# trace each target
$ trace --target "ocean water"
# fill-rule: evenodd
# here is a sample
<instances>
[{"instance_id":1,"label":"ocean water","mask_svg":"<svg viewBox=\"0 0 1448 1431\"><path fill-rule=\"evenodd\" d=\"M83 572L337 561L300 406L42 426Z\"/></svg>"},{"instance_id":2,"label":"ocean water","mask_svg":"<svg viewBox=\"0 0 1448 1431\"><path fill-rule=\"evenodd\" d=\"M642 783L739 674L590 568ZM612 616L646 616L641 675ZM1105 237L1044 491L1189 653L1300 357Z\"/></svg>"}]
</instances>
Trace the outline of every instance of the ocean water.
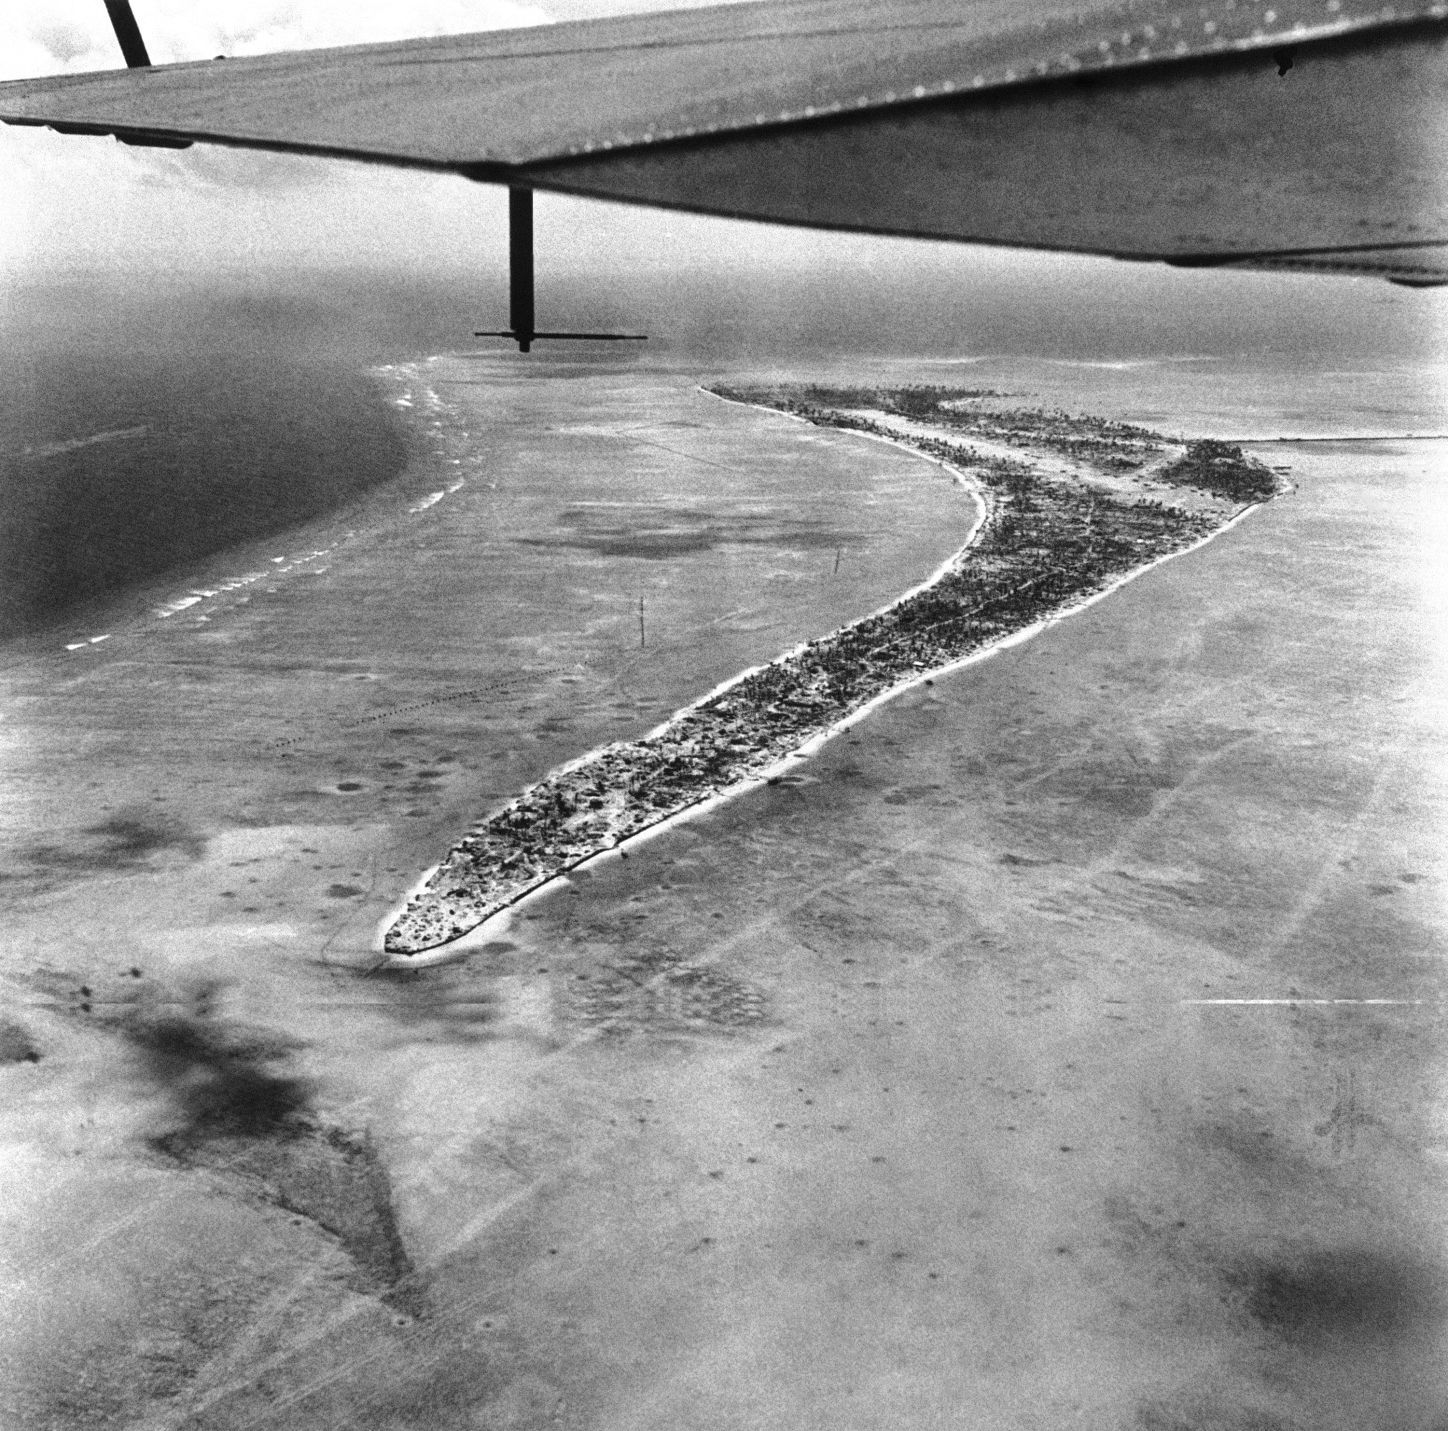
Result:
<instances>
[{"instance_id":1,"label":"ocean water","mask_svg":"<svg viewBox=\"0 0 1448 1431\"><path fill-rule=\"evenodd\" d=\"M709 378L791 377L826 382L936 383L1017 393L1020 400L1146 423L1164 431L1263 440L1283 436L1392 436L1448 430L1441 369L1426 363L1323 369L1193 358L1065 360L1050 355L820 360L757 368L598 361L557 353L538 365L495 350L343 368L232 357L66 387L28 426L21 466L43 477L10 491L12 637L3 649L10 698L72 693L35 726L11 725L9 844L23 868L35 828L70 827L81 851L95 822L52 755L58 728L102 733L122 720L153 750L108 803L170 802L186 829L248 821L334 820L392 825L399 845L386 893L398 894L471 823L559 765L613 739L636 737L735 673L887 604L954 552L974 520L974 501L935 466L888 447L721 402L697 390ZM460 763L445 787L406 781L395 772L445 752ZM42 883L69 865L39 862ZM1274 463L1294 460L1288 445L1270 449Z\"/></svg>"},{"instance_id":2,"label":"ocean water","mask_svg":"<svg viewBox=\"0 0 1448 1431\"><path fill-rule=\"evenodd\" d=\"M10 352L0 384L0 640L70 626L111 626L152 607L186 600L218 579L209 562L226 552L245 557L258 538L311 532L304 550L330 549L357 524L339 516L372 491L382 499L374 520L387 521L393 494L424 486L403 505L441 501L458 466L506 451L557 424L548 404L526 414L516 401L530 377L541 390L608 379L621 395L633 381L639 393L702 379L803 378L827 382L920 382L1003 391L1022 401L1140 422L1172 435L1236 438L1421 436L1448 430L1448 366L1420 358L1393 362L1329 352L1321 361L1186 353L1084 359L1014 353L823 358L817 353L721 368L661 356L602 366L562 349L526 362L496 350L467 359L481 374L471 392L450 377L444 402L424 419L350 340L330 353L319 316L294 304L247 338L227 309L229 349L195 336L205 325L197 313L129 353L120 344L28 339ZM610 509L588 494L547 532L522 532L489 570L507 588L509 564L543 554L558 571L614 560L620 591L666 582L665 564L711 552L717 571L732 571L746 548L785 540L788 521L760 526L742 509L721 526L684 504L667 465L631 482L627 506ZM846 519L840 525L797 523L791 541L833 558L868 546ZM503 528L523 491L506 486L489 497ZM548 483L552 494L567 492L572 472L566 461ZM490 420L484 396L492 380L501 398ZM152 588L169 573L178 592L167 599ZM396 333L405 349L430 335ZM483 394L484 407L456 401Z\"/></svg>"},{"instance_id":3,"label":"ocean water","mask_svg":"<svg viewBox=\"0 0 1448 1431\"><path fill-rule=\"evenodd\" d=\"M385 365L371 372L382 422L403 424L411 458L403 471L324 513L154 575L139 569L132 584L8 643L5 696L25 717L10 726L6 824L13 867L43 884L74 868L52 850L57 829L78 853L94 844L95 811L73 796L118 723L136 732L107 805L167 807L186 828L315 821L392 825L401 844L392 881L405 886L453 840L460 826L564 761L610 739L638 735L722 679L885 604L932 569L965 539L976 505L939 467L888 447L809 429L699 393L691 375L576 363L527 369L498 353ZM418 784L397 771L436 768L444 753L455 763L445 785ZM53 758L65 729L82 732L70 775ZM117 435L73 450L99 454L133 439Z\"/></svg>"},{"instance_id":4,"label":"ocean water","mask_svg":"<svg viewBox=\"0 0 1448 1431\"><path fill-rule=\"evenodd\" d=\"M259 539L308 527L425 467L418 426L368 370L448 350L471 328L480 297L459 279L315 274L260 285L151 276L8 294L0 320L0 639L45 629L113 601ZM1448 369L1432 355L1433 300L1342 287L1335 307L1320 284L1271 291L1293 301L1254 335L1270 348L1239 352L1209 294L1224 293L1234 314L1263 281L1237 277L1213 290L1181 276L1106 267L1091 294L1070 296L1059 274L1038 292L989 292L969 285L945 291L910 271L851 279L843 306L838 274L762 289L697 282L668 310L646 286L639 318L655 339L622 355L559 345L523 359L496 347L477 359L506 387L524 374L544 385L613 373L619 384L760 375L993 387L1039 402L1143 422L1167 432L1248 438L1419 433L1448 429ZM597 554L630 558L630 534L582 532ZM552 297L567 310L586 300L589 284L573 276ZM695 322L716 309L729 317L726 334ZM647 536L657 560L674 540L658 529ZM482 446L514 437L468 428ZM953 327L980 344L950 351ZM741 528L724 546L737 554L746 543Z\"/></svg>"},{"instance_id":5,"label":"ocean water","mask_svg":"<svg viewBox=\"0 0 1448 1431\"><path fill-rule=\"evenodd\" d=\"M940 357L810 360L759 369L757 375L784 378L812 374L822 381L866 381L993 389L1020 395L1023 405L1053 406L1139 423L1168 434L1267 442L1283 438L1378 437L1448 433L1448 363L1427 359L1392 361L1358 359L1339 352L1316 364L1298 359L1175 354L1084 359L1057 356L985 353Z\"/></svg>"},{"instance_id":6,"label":"ocean water","mask_svg":"<svg viewBox=\"0 0 1448 1431\"><path fill-rule=\"evenodd\" d=\"M0 638L50 626L78 607L259 536L286 531L401 473L408 457L405 435L368 376L351 364L284 353L92 355L30 351L0 367L0 623Z\"/></svg>"},{"instance_id":7,"label":"ocean water","mask_svg":"<svg viewBox=\"0 0 1448 1431\"><path fill-rule=\"evenodd\" d=\"M1435 1083L1436 1030L1348 1017L1182 1009L1180 999L1231 991L1436 999L1441 693L1426 572L1440 561L1442 442L1259 448L1295 470L1295 493L1032 642L899 701L811 759L799 787L767 788L589 873L463 963L396 980L376 974L379 922L472 821L566 759L648 729L719 680L888 601L957 547L975 512L970 497L918 456L701 395L701 377L747 378L744 365L526 361L498 353L387 360L369 411L405 432L407 466L286 526L128 581L5 647L0 873L8 900L4 972L41 1060L6 1109L33 1302L8 1330L40 1423L149 1415L156 1344L204 1371L174 1383L175 1413L240 1426L284 1412L296 1424L441 1425L610 1404L620 1424L686 1425L699 1405L741 1425L768 1399L800 1424L849 1425L863 1384L922 1425L994 1390L1002 1424L1042 1399L1108 1388L1099 1425L1260 1421L1266 1404L1309 1426L1388 1425L1370 1389L1443 1363L1410 1338L1291 1338L1266 1362L1259 1327L1223 1328L1224 1270L1245 1269L1272 1291L1406 1226L1441 1204L1433 1167L1403 1174ZM798 359L788 376L996 387L1032 400L1221 436L1441 431L1441 394L1429 369L962 356L969 361ZM252 1173L301 1147L288 1123L237 1171L165 1172L153 1141L228 1082L282 1092L314 1122L373 1147L430 1309L418 1322L356 1294L331 1227L259 1205ZM79 410L45 434L55 453L120 454L138 421ZM125 1009L161 1011L212 1060L145 1057ZM1395 1285L1367 1250L1367 1324ZM693 979L632 981L640 953ZM1182 1400L1187 1365L1218 1401ZM1333 1274L1316 1281L1330 1310L1349 1302ZM1066 1275L1062 1237L1093 1262Z\"/></svg>"},{"instance_id":8,"label":"ocean water","mask_svg":"<svg viewBox=\"0 0 1448 1431\"><path fill-rule=\"evenodd\" d=\"M1416 436L1448 431L1448 367L1427 360L1322 364L1192 355L1087 359L988 353L938 357L808 358L757 365L591 360L584 349L527 361L497 350L376 365L270 342L223 353L186 343L121 358L114 351L30 353L0 386L0 637L50 651L133 629L198 630L296 572L400 541L418 553L390 579L389 617L406 630L408 612L434 599L420 574L466 549L469 641L486 643L497 668L510 672L562 622L576 662L649 683L672 648L676 667L646 702L679 705L739 667L877 607L930 571L968 525L968 505L926 476L908 479L882 457L881 482L850 487L832 467L773 455L754 463L747 445L710 456L717 411L689 408L697 382L766 378L987 388L1033 403L1142 423L1169 434L1246 439ZM821 456L856 439L814 432ZM381 624L366 633L384 654L393 635Z\"/></svg>"}]
</instances>

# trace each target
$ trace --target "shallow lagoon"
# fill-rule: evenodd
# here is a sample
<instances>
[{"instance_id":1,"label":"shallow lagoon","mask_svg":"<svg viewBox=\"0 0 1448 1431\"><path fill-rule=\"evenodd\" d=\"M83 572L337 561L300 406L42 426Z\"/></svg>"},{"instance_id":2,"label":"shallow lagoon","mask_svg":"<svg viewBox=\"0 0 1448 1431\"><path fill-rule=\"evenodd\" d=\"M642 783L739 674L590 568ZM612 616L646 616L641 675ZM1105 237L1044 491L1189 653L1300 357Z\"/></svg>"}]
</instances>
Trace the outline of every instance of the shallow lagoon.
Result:
<instances>
[{"instance_id":1,"label":"shallow lagoon","mask_svg":"<svg viewBox=\"0 0 1448 1431\"><path fill-rule=\"evenodd\" d=\"M0 1068L14 1266L30 1299L11 1304L6 1360L30 1373L9 1392L15 1425L924 1425L973 1407L981 1424L1431 1426L1444 1397L1437 1103L1441 1082L1444 443L1261 449L1300 490L1210 546L1149 576L1025 646L898 700L811 761L806 780L762 790L565 890L465 963L405 982L368 977L377 916L481 809L600 739L641 730L730 672L876 606L956 546L972 505L931 467L843 435L739 413L694 394L689 375L553 369L540 381L500 358L454 360L396 378L430 449L398 480L285 541L231 553L7 655L7 977L35 1061ZM209 1077L287 1079L315 1129L366 1133L415 1276L408 1298L357 1280L358 1258L319 1221L268 1202L247 1143L236 1174L158 1153L154 1138L206 1131L189 1090ZM921 379L1037 391L1044 399L1141 421L1222 408L1197 371L919 369ZM157 1060L133 1032L166 1014L220 1040L222 1054ZM1370 405L1419 431L1435 415L1409 383L1378 375ZM1315 432L1363 407L1364 380L1317 378ZM1215 998L1348 997L1394 1006L1216 1005ZM1268 410L1218 412L1271 428L1292 415L1290 374ZM680 955L663 978L638 979L651 951ZM196 590L217 592L166 617L153 614ZM1263 382L1228 378L1260 410Z\"/></svg>"}]
</instances>

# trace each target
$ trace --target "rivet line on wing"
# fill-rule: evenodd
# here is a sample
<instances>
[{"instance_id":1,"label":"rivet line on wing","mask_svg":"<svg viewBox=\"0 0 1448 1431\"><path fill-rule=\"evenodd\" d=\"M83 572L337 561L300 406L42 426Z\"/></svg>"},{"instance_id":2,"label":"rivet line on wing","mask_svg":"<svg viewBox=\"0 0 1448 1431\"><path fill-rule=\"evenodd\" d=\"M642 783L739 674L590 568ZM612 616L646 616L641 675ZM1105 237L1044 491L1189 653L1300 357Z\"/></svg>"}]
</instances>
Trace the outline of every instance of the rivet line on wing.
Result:
<instances>
[{"instance_id":1,"label":"rivet line on wing","mask_svg":"<svg viewBox=\"0 0 1448 1431\"><path fill-rule=\"evenodd\" d=\"M752 115L752 125L786 124L838 114L847 108L860 109L894 105L903 100L925 100L951 95L962 89L978 90L1013 84L1021 79L1075 73L1095 67L1112 68L1122 61L1144 63L1168 54L1175 56L1251 50L1274 40L1339 34L1370 21L1388 24L1399 17L1396 5L1353 17L1341 18L1342 0L1326 0L1325 13L1339 18L1313 26L1299 20L1281 26L1274 35L1263 27L1277 25L1280 13L1274 7L1263 10L1260 23L1253 23L1243 11L1262 5L1265 0L1243 0L1240 8L1235 0L1224 8L1240 16L1232 27L1237 33L1221 34L1220 23L1207 8L1200 9L1201 31L1209 40L1194 47L1185 37L1156 47L1142 41L1157 41L1160 33L1155 24L1121 32L1118 40L1100 36L1080 50L1037 61L1025 70L1006 68L975 73L968 82L946 79L872 95L866 94L808 104L797 110L783 109L774 114L761 111ZM717 120L673 129L641 132L637 137L621 133L605 140L588 140L569 148L570 155L695 137L735 128L730 122ZM1448 16L1448 0L1436 0L1417 12L1438 20ZM1181 31L1182 16L1170 17L1170 29Z\"/></svg>"}]
</instances>

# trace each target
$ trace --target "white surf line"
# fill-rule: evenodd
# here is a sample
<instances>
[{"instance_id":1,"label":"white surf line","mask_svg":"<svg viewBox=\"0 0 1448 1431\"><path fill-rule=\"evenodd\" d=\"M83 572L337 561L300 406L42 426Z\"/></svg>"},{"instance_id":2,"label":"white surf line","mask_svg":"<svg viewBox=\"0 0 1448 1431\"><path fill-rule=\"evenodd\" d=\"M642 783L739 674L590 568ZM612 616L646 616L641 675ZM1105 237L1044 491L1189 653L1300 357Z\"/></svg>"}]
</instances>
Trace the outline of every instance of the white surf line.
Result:
<instances>
[{"instance_id":1,"label":"white surf line","mask_svg":"<svg viewBox=\"0 0 1448 1431\"><path fill-rule=\"evenodd\" d=\"M269 577L277 577L291 572L299 567L331 555L343 543L339 540L328 547L292 556L285 555L270 557L272 571L251 572L241 576L226 578L212 587L190 588L185 596L152 609L151 615L157 619L165 619L191 608L203 601L226 595Z\"/></svg>"},{"instance_id":2,"label":"white surf line","mask_svg":"<svg viewBox=\"0 0 1448 1431\"><path fill-rule=\"evenodd\" d=\"M1256 502L1245 507L1225 523L1194 543L1163 555L1114 579L1105 586L1076 603L1053 612L1031 625L1009 634L986 646L944 666L921 673L875 697L859 713L868 710L899 692L928 678L962 669L1003 649L1021 643L1058 621L1076 614L1117 591L1122 587L1167 561L1186 555L1203 547L1232 528L1266 503ZM846 428L836 428L841 432L885 442L946 468L964 485L968 487L985 509L988 499L983 488L975 480L943 460L926 453L904 441ZM966 545L943 563L927 580L871 615L881 615L933 585L951 570L956 563L962 560L978 535L985 518L984 513L969 535ZM760 411L793 418L810 426L818 426L807 419L763 404L744 403L713 393L709 394L734 405L753 407ZM716 688L705 700L734 684L732 680ZM804 642L786 655L797 654L812 642ZM838 728L843 729L857 717L851 714ZM756 666L736 679L762 669ZM1290 489L1290 485L1283 483L1279 495ZM700 386L701 393L710 391Z\"/></svg>"},{"instance_id":3,"label":"white surf line","mask_svg":"<svg viewBox=\"0 0 1448 1431\"><path fill-rule=\"evenodd\" d=\"M155 610L153 614L158 618L164 619L196 605L204 599L201 595L190 595L169 603Z\"/></svg>"},{"instance_id":4,"label":"white surf line","mask_svg":"<svg viewBox=\"0 0 1448 1431\"><path fill-rule=\"evenodd\" d=\"M430 868L385 915L376 928L373 950L385 954L387 966L398 968L426 967L464 956L471 949L502 936L516 911L565 883L569 873L593 861L621 852L623 847L655 836L685 819L694 818L793 769L790 761L811 753L835 732L833 728L745 780L698 798L634 832L614 846L601 848L559 867L557 871L508 902L469 931L441 945L412 954L393 954L383 948L386 934L442 868L442 861ZM975 542L994 508L985 489L961 470L902 441L876 434L856 433L901 449L941 468L970 493L978 513L962 545L921 582L879 608L818 637L811 637L764 662L734 673L639 737L641 741L662 735L677 721L767 667L800 655L817 641L830 639L862 621L878 617L933 586L956 567ZM513 808L538 785L585 767L621 743L609 740L556 768L485 819L491 819ZM775 409L720 397L723 401L814 424ZM902 687L892 687L857 713L862 715ZM843 729L853 722L853 715L837 727ZM718 398L701 386L696 390Z\"/></svg>"},{"instance_id":5,"label":"white surf line","mask_svg":"<svg viewBox=\"0 0 1448 1431\"><path fill-rule=\"evenodd\" d=\"M28 446L21 449L18 455L23 458L40 458L60 455L96 444L137 437L148 433L150 429L145 424L126 428L106 430L86 437L52 442L33 447Z\"/></svg>"},{"instance_id":6,"label":"white surf line","mask_svg":"<svg viewBox=\"0 0 1448 1431\"><path fill-rule=\"evenodd\" d=\"M381 966L397 969L435 966L464 956L481 944L503 936L516 912L565 884L569 873L595 860L626 855L625 847L661 834L676 823L695 818L796 768L791 762L815 754L828 741L857 724L882 705L910 689L993 657L997 652L1019 645L1055 624L1086 609L1165 562L1201 549L1265 504L1260 501L1243 508L1226 523L1192 544L1162 555L1122 575L1085 598L944 665L921 670L888 687L760 772L703 796L637 830L612 845L577 858L526 889L455 940L410 954L385 951L385 934L441 868L441 861L427 872L378 925L372 948L384 956ZM645 740L663 733L680 718L758 672L804 652L810 646L840 634L863 621L883 614L931 587L967 556L992 509L984 489L960 469L903 441L841 427L835 430L888 443L949 471L976 498L979 514L964 544L923 581L878 610L818 637L810 638L769 661L734 674L639 738ZM621 742L607 742L555 769L493 814L502 814L547 780L570 773L616 747ZM744 403L709 393L723 401L818 426L807 419L760 404Z\"/></svg>"},{"instance_id":7,"label":"white surf line","mask_svg":"<svg viewBox=\"0 0 1448 1431\"><path fill-rule=\"evenodd\" d=\"M444 445L433 449L433 457L455 466L463 465L463 458L448 454L459 449L455 445L447 446L443 417L456 417L454 410L424 378L423 369L442 360L439 355L410 363L378 366L368 371L386 383L403 385L404 394L391 398L394 406L413 411L418 418L426 417L425 428L432 438L442 441ZM457 478L441 488L409 503L406 509L409 515L421 514L466 485L466 478ZM416 430L423 431L423 423L414 423Z\"/></svg>"},{"instance_id":8,"label":"white surf line","mask_svg":"<svg viewBox=\"0 0 1448 1431\"><path fill-rule=\"evenodd\" d=\"M387 952L384 941L388 930L407 910L412 900L424 892L435 874L442 869L442 862L430 868L389 911L376 927L372 948L384 958L377 968L408 969L437 966L466 956L470 951L501 937L508 931L515 916L530 905L570 883L569 875L585 866L611 859L626 859L630 847L661 834L674 825L697 816L746 790L767 782L763 775L716 792L702 795L648 825L636 830L615 845L598 848L557 867L555 871L509 900L468 931L447 942L412 954ZM592 758L592 754L555 769L545 779L555 778ZM769 775L790 768L785 760L770 769ZM497 814L517 804L516 799Z\"/></svg>"}]
</instances>

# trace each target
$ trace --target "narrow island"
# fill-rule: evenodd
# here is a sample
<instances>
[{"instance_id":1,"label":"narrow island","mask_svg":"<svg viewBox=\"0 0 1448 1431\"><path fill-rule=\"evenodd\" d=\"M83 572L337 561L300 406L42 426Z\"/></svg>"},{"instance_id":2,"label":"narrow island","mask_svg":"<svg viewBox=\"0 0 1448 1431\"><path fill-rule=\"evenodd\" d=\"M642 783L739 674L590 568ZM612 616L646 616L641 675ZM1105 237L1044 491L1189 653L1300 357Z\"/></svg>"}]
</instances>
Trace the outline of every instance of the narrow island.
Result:
<instances>
[{"instance_id":1,"label":"narrow island","mask_svg":"<svg viewBox=\"0 0 1448 1431\"><path fill-rule=\"evenodd\" d=\"M1279 490L1273 471L1232 445L1210 439L1177 443L1141 426L1011 404L1011 396L991 390L917 386L887 389L785 385L739 388L717 385L704 389L722 399L780 410L810 424L840 428L907 445L944 465L981 497L985 512L970 541L932 580L888 608L815 640L731 682L638 741L619 742L553 773L466 833L384 933L384 950L406 956L447 944L575 866L703 802L760 781L804 744L828 735L873 702L1076 606L1147 566L1200 543Z\"/></svg>"}]
</instances>

